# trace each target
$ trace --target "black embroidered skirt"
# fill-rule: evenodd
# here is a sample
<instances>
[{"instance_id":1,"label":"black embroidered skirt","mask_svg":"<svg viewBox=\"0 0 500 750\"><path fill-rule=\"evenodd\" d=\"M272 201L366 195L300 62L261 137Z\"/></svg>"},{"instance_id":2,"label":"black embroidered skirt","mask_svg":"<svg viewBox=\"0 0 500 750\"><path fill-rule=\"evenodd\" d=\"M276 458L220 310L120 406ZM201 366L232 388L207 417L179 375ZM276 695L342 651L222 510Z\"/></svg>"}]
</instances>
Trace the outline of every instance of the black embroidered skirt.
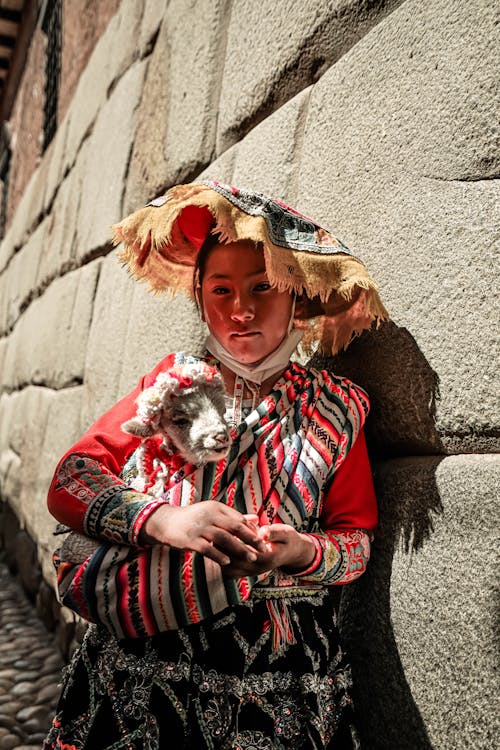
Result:
<instances>
[{"instance_id":1,"label":"black embroidered skirt","mask_svg":"<svg viewBox=\"0 0 500 750\"><path fill-rule=\"evenodd\" d=\"M340 646L335 614L329 594L325 590L315 595L286 600L287 634L276 635L277 624L272 610L283 613L283 600L257 599L196 625L144 639L118 641L100 627L90 626L82 645L65 671L63 687L54 723L44 745L44 750L222 750L332 750L360 748L353 719L350 670Z\"/></svg>"}]
</instances>

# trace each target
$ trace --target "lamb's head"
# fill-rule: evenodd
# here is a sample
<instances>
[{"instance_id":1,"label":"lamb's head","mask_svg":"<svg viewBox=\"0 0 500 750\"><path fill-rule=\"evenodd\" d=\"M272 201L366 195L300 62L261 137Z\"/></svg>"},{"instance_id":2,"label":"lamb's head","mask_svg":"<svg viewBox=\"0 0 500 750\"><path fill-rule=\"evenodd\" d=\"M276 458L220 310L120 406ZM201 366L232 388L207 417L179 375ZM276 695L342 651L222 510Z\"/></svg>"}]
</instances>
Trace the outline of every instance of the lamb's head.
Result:
<instances>
[{"instance_id":1,"label":"lamb's head","mask_svg":"<svg viewBox=\"0 0 500 750\"><path fill-rule=\"evenodd\" d=\"M225 406L223 381L217 369L203 362L195 362L174 367L158 375L154 384L142 392L137 400L137 416L122 424L123 431L145 438L155 435L162 435L170 445L187 461L198 465L220 460L228 454L230 443L229 430L224 418Z\"/></svg>"}]
</instances>

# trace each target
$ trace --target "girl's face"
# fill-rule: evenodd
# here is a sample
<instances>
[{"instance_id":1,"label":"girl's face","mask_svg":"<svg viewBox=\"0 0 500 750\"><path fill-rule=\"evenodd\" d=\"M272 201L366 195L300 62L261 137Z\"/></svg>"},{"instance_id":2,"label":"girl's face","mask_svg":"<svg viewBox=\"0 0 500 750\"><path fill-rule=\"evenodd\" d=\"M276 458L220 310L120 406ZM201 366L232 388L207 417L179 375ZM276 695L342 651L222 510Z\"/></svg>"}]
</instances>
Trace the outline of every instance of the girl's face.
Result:
<instances>
[{"instance_id":1,"label":"girl's face","mask_svg":"<svg viewBox=\"0 0 500 750\"><path fill-rule=\"evenodd\" d=\"M214 247L208 255L201 285L200 301L203 320L207 323L211 333L226 350L238 361L245 364L256 364L277 348L286 335L292 311L292 298L290 292L280 292L270 286L266 273L263 251L251 242L240 241Z\"/></svg>"}]
</instances>

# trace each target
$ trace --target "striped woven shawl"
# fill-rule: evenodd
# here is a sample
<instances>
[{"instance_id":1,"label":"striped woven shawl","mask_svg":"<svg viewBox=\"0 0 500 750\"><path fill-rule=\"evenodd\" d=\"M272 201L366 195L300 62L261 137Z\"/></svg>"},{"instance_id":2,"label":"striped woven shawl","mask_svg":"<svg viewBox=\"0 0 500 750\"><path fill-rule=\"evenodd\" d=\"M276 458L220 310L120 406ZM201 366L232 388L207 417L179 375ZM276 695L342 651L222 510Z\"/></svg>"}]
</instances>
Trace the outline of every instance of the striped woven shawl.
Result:
<instances>
[{"instance_id":1,"label":"striped woven shawl","mask_svg":"<svg viewBox=\"0 0 500 750\"><path fill-rule=\"evenodd\" d=\"M206 499L219 500L244 513L257 513L263 523L281 522L294 526L298 531L319 532L318 519L324 490L345 457L363 425L368 409L368 399L364 391L347 380L322 371L309 370L292 363L267 397L233 432L233 447L225 460L199 468L185 467L172 477L165 498L169 503L184 506ZM160 545L141 549L119 545L100 544L87 563L80 567L71 585L65 590L66 604L92 621L101 622L118 637L137 637L186 626L248 599L254 586L261 578L225 579L220 566L199 553L179 550Z\"/></svg>"}]
</instances>

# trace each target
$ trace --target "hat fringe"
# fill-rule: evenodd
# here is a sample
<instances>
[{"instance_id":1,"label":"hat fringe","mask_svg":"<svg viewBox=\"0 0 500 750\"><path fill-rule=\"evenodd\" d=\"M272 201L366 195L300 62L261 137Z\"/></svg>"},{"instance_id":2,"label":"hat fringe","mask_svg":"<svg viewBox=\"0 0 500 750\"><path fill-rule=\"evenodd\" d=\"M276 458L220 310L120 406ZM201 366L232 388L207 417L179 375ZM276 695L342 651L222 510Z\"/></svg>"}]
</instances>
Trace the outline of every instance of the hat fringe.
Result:
<instances>
[{"instance_id":1,"label":"hat fringe","mask_svg":"<svg viewBox=\"0 0 500 750\"><path fill-rule=\"evenodd\" d=\"M112 227L114 244L124 243L118 257L135 278L149 284L149 290L158 295L170 289L172 295L181 291L193 298L193 271L198 250L182 232L177 219L187 206L207 207L215 219L211 234L217 234L224 243L246 240L262 243L269 282L281 291L294 292L316 302L304 321L297 321L297 325L305 331L302 346L307 353L319 342L320 351L333 354L347 347L351 340L363 330L390 318L380 299L377 288L363 263L348 253L342 244L324 230L319 230L320 242L325 244L325 252L282 247L272 242L264 216L246 213L217 191L202 183L195 183L172 188L164 197L137 211Z\"/></svg>"}]
</instances>

